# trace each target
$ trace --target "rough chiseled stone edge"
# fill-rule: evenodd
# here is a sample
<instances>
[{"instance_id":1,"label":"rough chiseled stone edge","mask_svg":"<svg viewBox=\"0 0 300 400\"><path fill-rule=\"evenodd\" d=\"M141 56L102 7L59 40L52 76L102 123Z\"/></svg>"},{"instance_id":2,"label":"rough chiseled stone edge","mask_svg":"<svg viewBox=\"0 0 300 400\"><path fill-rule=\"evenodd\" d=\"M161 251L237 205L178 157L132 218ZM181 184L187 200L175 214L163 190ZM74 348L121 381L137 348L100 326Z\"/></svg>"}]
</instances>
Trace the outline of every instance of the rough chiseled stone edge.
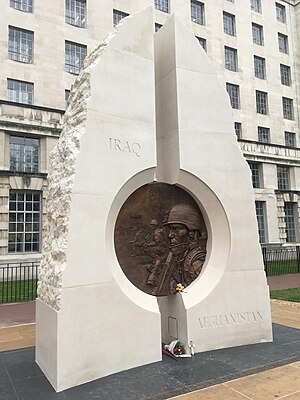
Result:
<instances>
[{"instance_id":1,"label":"rough chiseled stone edge","mask_svg":"<svg viewBox=\"0 0 300 400\"><path fill-rule=\"evenodd\" d=\"M91 89L90 76L91 72L94 68L103 58L106 48L111 40L116 36L119 26L123 24L123 19L118 26L105 38L103 42L94 49L85 60L83 68L80 74L74 82L70 95L70 103L66 111L61 134L58 143L51 154L48 181L48 195L46 201L46 219L43 243L42 258L39 269L38 298L58 312L61 307L62 274L66 267L67 262L66 258L72 190L75 174L76 161L80 150L80 138L85 132L87 113L87 102L91 95ZM125 19L131 18L130 16Z\"/></svg>"}]
</instances>

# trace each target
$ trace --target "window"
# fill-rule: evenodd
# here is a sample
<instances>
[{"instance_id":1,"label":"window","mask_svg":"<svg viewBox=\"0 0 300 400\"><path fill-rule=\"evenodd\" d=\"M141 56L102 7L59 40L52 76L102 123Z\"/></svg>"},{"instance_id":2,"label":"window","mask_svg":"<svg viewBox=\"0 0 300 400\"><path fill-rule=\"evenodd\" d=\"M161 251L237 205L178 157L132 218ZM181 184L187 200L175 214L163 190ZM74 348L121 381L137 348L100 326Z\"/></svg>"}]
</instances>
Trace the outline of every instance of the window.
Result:
<instances>
[{"instance_id":1,"label":"window","mask_svg":"<svg viewBox=\"0 0 300 400\"><path fill-rule=\"evenodd\" d=\"M12 253L19 252L38 252L39 250L40 237L41 203L41 197L39 192L19 191L10 191L9 202L9 229L8 252Z\"/></svg>"},{"instance_id":2,"label":"window","mask_svg":"<svg viewBox=\"0 0 300 400\"><path fill-rule=\"evenodd\" d=\"M295 210L296 203L290 202L285 202L284 205L285 219L286 229L285 227L286 235L286 242L296 242L296 229L295 218L295 214L294 210Z\"/></svg>"},{"instance_id":3,"label":"window","mask_svg":"<svg viewBox=\"0 0 300 400\"><path fill-rule=\"evenodd\" d=\"M290 188L289 169L289 167L283 166L277 166L277 177L278 189L281 190L289 190Z\"/></svg>"},{"instance_id":4,"label":"window","mask_svg":"<svg viewBox=\"0 0 300 400\"><path fill-rule=\"evenodd\" d=\"M294 118L293 101L293 100L289 98L283 97L282 100L283 114L283 118L291 120L295 119Z\"/></svg>"},{"instance_id":5,"label":"window","mask_svg":"<svg viewBox=\"0 0 300 400\"><path fill-rule=\"evenodd\" d=\"M163 26L161 24L155 23L155 32L156 32Z\"/></svg>"},{"instance_id":6,"label":"window","mask_svg":"<svg viewBox=\"0 0 300 400\"><path fill-rule=\"evenodd\" d=\"M117 10L114 9L113 12L113 26L115 27L121 20L129 15L130 14Z\"/></svg>"},{"instance_id":7,"label":"window","mask_svg":"<svg viewBox=\"0 0 300 400\"><path fill-rule=\"evenodd\" d=\"M240 107L239 90L239 86L234 84L226 83L226 89L228 93L230 100L230 101L232 108L239 109Z\"/></svg>"},{"instance_id":8,"label":"window","mask_svg":"<svg viewBox=\"0 0 300 400\"><path fill-rule=\"evenodd\" d=\"M261 201L255 201L256 214L258 226L259 242L262 243L266 243L266 230L265 225L266 227L265 220L265 202Z\"/></svg>"},{"instance_id":9,"label":"window","mask_svg":"<svg viewBox=\"0 0 300 400\"><path fill-rule=\"evenodd\" d=\"M154 0L155 8L161 11L168 13L169 11L169 0Z\"/></svg>"},{"instance_id":10,"label":"window","mask_svg":"<svg viewBox=\"0 0 300 400\"><path fill-rule=\"evenodd\" d=\"M285 134L285 145L289 147L296 147L295 133L294 132L290 132L286 131L284 132Z\"/></svg>"},{"instance_id":11,"label":"window","mask_svg":"<svg viewBox=\"0 0 300 400\"><path fill-rule=\"evenodd\" d=\"M277 3L276 4L276 16L278 21L284 23L286 23L286 15L285 6L281 4Z\"/></svg>"},{"instance_id":12,"label":"window","mask_svg":"<svg viewBox=\"0 0 300 400\"><path fill-rule=\"evenodd\" d=\"M69 104L69 102L70 90L67 90L66 88L65 93L65 108L67 108Z\"/></svg>"},{"instance_id":13,"label":"window","mask_svg":"<svg viewBox=\"0 0 300 400\"><path fill-rule=\"evenodd\" d=\"M258 91L256 91L256 109L257 113L267 115L268 113L268 96L266 92Z\"/></svg>"},{"instance_id":14,"label":"window","mask_svg":"<svg viewBox=\"0 0 300 400\"><path fill-rule=\"evenodd\" d=\"M7 92L8 100L12 102L27 104L31 105L32 103L33 105L33 96L34 84L32 83L20 81L9 79L7 79Z\"/></svg>"},{"instance_id":15,"label":"window","mask_svg":"<svg viewBox=\"0 0 300 400\"><path fill-rule=\"evenodd\" d=\"M260 79L266 79L265 63L265 59L261 57L255 56L254 57L254 65L255 77L259 78Z\"/></svg>"},{"instance_id":16,"label":"window","mask_svg":"<svg viewBox=\"0 0 300 400\"><path fill-rule=\"evenodd\" d=\"M251 6L251 10L256 12L261 13L261 0L251 0L250 2Z\"/></svg>"},{"instance_id":17,"label":"window","mask_svg":"<svg viewBox=\"0 0 300 400\"><path fill-rule=\"evenodd\" d=\"M280 64L280 68L281 82L282 84L287 86L291 86L291 76L290 67L286 65Z\"/></svg>"},{"instance_id":18,"label":"window","mask_svg":"<svg viewBox=\"0 0 300 400\"><path fill-rule=\"evenodd\" d=\"M191 19L192 21L201 25L204 25L205 21L204 16L204 4L200 2L195 0L191 0Z\"/></svg>"},{"instance_id":19,"label":"window","mask_svg":"<svg viewBox=\"0 0 300 400\"><path fill-rule=\"evenodd\" d=\"M65 70L68 72L75 74L79 74L81 68L83 64L84 59L86 56L87 49L85 45L69 42L65 41Z\"/></svg>"},{"instance_id":20,"label":"window","mask_svg":"<svg viewBox=\"0 0 300 400\"><path fill-rule=\"evenodd\" d=\"M86 24L86 0L66 0L65 7L66 7L65 12L65 21L69 24L79 27L83 28Z\"/></svg>"},{"instance_id":21,"label":"window","mask_svg":"<svg viewBox=\"0 0 300 400\"><path fill-rule=\"evenodd\" d=\"M252 182L253 188L260 188L260 165L257 163L255 163L249 162L249 166L251 171L252 177Z\"/></svg>"},{"instance_id":22,"label":"window","mask_svg":"<svg viewBox=\"0 0 300 400\"><path fill-rule=\"evenodd\" d=\"M235 122L234 124L235 132L238 140L239 138L240 140L242 133L242 124L239 122Z\"/></svg>"},{"instance_id":23,"label":"window","mask_svg":"<svg viewBox=\"0 0 300 400\"><path fill-rule=\"evenodd\" d=\"M224 12L223 13L223 24L224 32L229 35L234 36L236 35L235 20L235 16L231 14Z\"/></svg>"},{"instance_id":24,"label":"window","mask_svg":"<svg viewBox=\"0 0 300 400\"><path fill-rule=\"evenodd\" d=\"M12 60L27 63L33 63L33 41L34 33L30 31L25 30L9 26L9 31L8 55L8 57Z\"/></svg>"},{"instance_id":25,"label":"window","mask_svg":"<svg viewBox=\"0 0 300 400\"><path fill-rule=\"evenodd\" d=\"M289 50L288 47L288 39L287 35L286 35L279 33L278 34L278 41L279 51L287 54Z\"/></svg>"},{"instance_id":26,"label":"window","mask_svg":"<svg viewBox=\"0 0 300 400\"><path fill-rule=\"evenodd\" d=\"M264 44L263 31L263 27L260 25L253 23L252 24L252 31L253 43L257 44L262 46Z\"/></svg>"},{"instance_id":27,"label":"window","mask_svg":"<svg viewBox=\"0 0 300 400\"><path fill-rule=\"evenodd\" d=\"M10 170L14 171L29 172L38 172L39 168L39 140L37 139L22 137L14 136L10 136Z\"/></svg>"},{"instance_id":28,"label":"window","mask_svg":"<svg viewBox=\"0 0 300 400\"><path fill-rule=\"evenodd\" d=\"M197 39L199 43L205 51L207 50L206 39L199 37L196 36L196 40Z\"/></svg>"},{"instance_id":29,"label":"window","mask_svg":"<svg viewBox=\"0 0 300 400\"><path fill-rule=\"evenodd\" d=\"M270 129L268 128L259 126L258 129L258 141L262 143L270 143Z\"/></svg>"},{"instance_id":30,"label":"window","mask_svg":"<svg viewBox=\"0 0 300 400\"><path fill-rule=\"evenodd\" d=\"M237 50L226 46L224 47L225 53L225 68L232 71L237 71Z\"/></svg>"},{"instance_id":31,"label":"window","mask_svg":"<svg viewBox=\"0 0 300 400\"><path fill-rule=\"evenodd\" d=\"M10 0L10 7L11 7L18 10L31 13L33 12L33 0Z\"/></svg>"}]
</instances>

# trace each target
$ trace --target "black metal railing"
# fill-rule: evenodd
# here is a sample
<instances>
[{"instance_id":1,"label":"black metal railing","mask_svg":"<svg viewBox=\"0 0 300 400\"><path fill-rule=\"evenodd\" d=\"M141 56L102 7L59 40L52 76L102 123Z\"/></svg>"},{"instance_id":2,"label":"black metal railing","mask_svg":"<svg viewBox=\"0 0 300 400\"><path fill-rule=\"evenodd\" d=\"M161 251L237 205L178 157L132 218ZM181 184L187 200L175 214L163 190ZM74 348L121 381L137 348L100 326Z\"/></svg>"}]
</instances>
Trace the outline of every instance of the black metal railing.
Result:
<instances>
[{"instance_id":1,"label":"black metal railing","mask_svg":"<svg viewBox=\"0 0 300 400\"><path fill-rule=\"evenodd\" d=\"M274 248L276 249L268 248L262 248L265 271L267 276L289 274L300 273L300 246L289 248Z\"/></svg>"},{"instance_id":2,"label":"black metal railing","mask_svg":"<svg viewBox=\"0 0 300 400\"><path fill-rule=\"evenodd\" d=\"M39 262L25 262L21 263L16 263L0 264L0 303L8 303L28 301L35 300L36 298L37 287L38 271Z\"/></svg>"},{"instance_id":3,"label":"black metal railing","mask_svg":"<svg viewBox=\"0 0 300 400\"><path fill-rule=\"evenodd\" d=\"M4 264L0 264L0 303L11 303L16 302L31 301L36 299L37 289L38 273L39 261L35 262L11 263ZM262 248L265 271L267 276L300 273L300 246L296 246L291 248Z\"/></svg>"}]
</instances>

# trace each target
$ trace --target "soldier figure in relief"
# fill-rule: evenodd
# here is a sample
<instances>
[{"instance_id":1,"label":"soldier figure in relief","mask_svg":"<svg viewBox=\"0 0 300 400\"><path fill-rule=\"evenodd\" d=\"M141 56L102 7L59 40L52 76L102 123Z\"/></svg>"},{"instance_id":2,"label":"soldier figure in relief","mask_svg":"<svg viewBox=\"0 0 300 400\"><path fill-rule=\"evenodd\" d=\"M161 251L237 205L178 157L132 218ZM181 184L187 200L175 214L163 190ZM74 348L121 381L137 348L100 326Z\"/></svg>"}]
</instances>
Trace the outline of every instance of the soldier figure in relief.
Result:
<instances>
[{"instance_id":1,"label":"soldier figure in relief","mask_svg":"<svg viewBox=\"0 0 300 400\"><path fill-rule=\"evenodd\" d=\"M161 269L160 275L157 280L158 284L154 294L158 295L166 295L176 293L176 286L180 283L185 287L195 280L201 271L205 260L206 252L206 237L203 237L202 232L201 220L198 212L193 207L188 204L180 203L173 206L166 214L163 224L169 229L168 236L170 244L170 250L165 262Z\"/></svg>"},{"instance_id":2,"label":"soldier figure in relief","mask_svg":"<svg viewBox=\"0 0 300 400\"><path fill-rule=\"evenodd\" d=\"M146 283L152 286L156 286L158 276L161 270L161 264L163 256L167 244L166 237L164 229L160 228L157 220L153 219L150 223L153 232L147 241L147 250L145 253L150 255L154 259L153 263L147 266L147 270L150 272L149 276Z\"/></svg>"}]
</instances>

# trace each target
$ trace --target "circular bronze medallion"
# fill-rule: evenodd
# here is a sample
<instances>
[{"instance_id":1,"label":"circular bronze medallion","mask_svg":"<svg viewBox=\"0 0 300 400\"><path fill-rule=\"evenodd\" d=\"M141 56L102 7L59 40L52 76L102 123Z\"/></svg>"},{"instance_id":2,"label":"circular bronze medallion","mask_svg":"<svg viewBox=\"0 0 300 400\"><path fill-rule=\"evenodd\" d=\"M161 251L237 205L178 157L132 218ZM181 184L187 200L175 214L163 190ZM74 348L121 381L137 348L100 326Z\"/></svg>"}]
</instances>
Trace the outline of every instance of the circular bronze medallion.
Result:
<instances>
[{"instance_id":1,"label":"circular bronze medallion","mask_svg":"<svg viewBox=\"0 0 300 400\"><path fill-rule=\"evenodd\" d=\"M115 227L114 239L116 252L119 263L124 273L131 282L142 291L155 296L164 296L173 294L181 290L195 280L200 273L206 256L206 249L207 233L203 218L198 206L191 196L184 190L176 186L163 183L152 183L143 186L130 195L123 205L118 215Z\"/></svg>"}]
</instances>

